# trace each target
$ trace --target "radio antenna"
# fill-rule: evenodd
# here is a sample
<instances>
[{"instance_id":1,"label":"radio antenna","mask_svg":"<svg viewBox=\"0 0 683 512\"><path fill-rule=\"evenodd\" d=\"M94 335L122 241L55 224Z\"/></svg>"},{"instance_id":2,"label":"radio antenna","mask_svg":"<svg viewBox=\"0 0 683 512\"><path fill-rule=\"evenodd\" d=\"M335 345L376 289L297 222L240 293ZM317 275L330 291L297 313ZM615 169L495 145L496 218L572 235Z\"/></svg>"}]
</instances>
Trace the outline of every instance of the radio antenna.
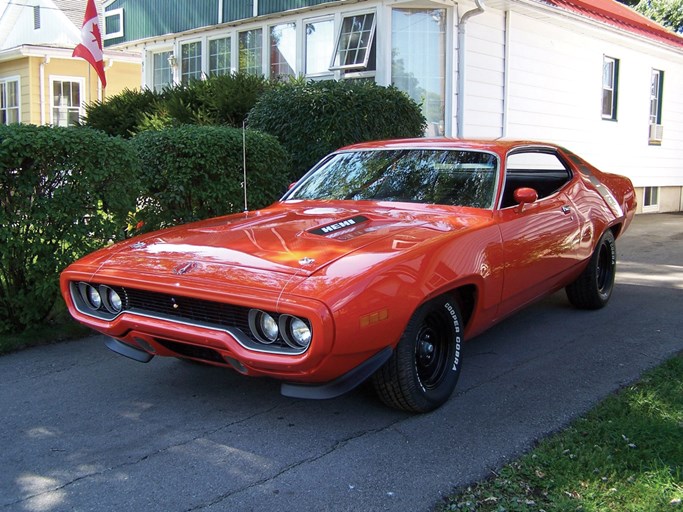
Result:
<instances>
[{"instance_id":1,"label":"radio antenna","mask_svg":"<svg viewBox=\"0 0 683 512\"><path fill-rule=\"evenodd\" d=\"M248 212L247 193L247 180L246 157L246 119L244 119L242 129L243 141L243 179L244 201L244 212L246 213Z\"/></svg>"}]
</instances>

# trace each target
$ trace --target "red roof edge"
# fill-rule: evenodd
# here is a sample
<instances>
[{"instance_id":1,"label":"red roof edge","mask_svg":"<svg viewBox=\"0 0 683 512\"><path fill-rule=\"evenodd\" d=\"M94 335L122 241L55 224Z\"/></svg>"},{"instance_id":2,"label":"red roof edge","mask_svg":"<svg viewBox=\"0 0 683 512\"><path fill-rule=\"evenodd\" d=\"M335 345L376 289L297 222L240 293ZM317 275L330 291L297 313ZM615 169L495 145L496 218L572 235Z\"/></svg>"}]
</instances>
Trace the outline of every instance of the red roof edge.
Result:
<instances>
[{"instance_id":1,"label":"red roof edge","mask_svg":"<svg viewBox=\"0 0 683 512\"><path fill-rule=\"evenodd\" d=\"M683 49L683 37L615 0L543 0L548 4L572 11L600 22L606 23L611 25L645 37Z\"/></svg>"}]
</instances>

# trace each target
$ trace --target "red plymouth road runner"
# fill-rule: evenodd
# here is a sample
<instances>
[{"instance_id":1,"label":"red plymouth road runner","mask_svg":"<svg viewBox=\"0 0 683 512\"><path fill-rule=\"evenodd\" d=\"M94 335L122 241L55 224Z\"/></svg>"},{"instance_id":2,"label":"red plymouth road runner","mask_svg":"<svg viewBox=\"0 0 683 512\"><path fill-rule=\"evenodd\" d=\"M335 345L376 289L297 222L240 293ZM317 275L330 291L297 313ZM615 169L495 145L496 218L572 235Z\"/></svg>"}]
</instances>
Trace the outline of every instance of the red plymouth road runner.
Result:
<instances>
[{"instance_id":1,"label":"red plymouth road runner","mask_svg":"<svg viewBox=\"0 0 683 512\"><path fill-rule=\"evenodd\" d=\"M626 177L601 172L567 149L552 144L521 141L470 141L443 139L415 139L365 143L343 148L328 156L302 178L278 202L265 209L215 218L142 235L100 250L70 265L61 275L61 289L71 314L79 321L109 336L106 345L117 353L145 363L156 355L188 359L231 368L247 376L266 376L282 380L282 393L290 397L329 398L345 393L370 377L381 400L391 406L414 412L427 412L446 402L455 387L462 364L461 344L531 302L565 287L569 302L581 309L597 309L607 304L613 289L616 266L615 242L633 218L636 204L633 186Z\"/></svg>"}]
</instances>

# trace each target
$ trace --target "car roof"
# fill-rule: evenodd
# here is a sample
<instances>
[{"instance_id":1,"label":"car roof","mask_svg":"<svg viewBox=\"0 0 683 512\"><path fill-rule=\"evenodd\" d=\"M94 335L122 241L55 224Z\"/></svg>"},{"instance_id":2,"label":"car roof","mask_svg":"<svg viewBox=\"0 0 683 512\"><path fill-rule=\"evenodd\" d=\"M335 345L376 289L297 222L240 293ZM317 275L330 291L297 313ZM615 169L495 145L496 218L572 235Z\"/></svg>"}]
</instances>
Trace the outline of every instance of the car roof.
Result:
<instances>
[{"instance_id":1,"label":"car roof","mask_svg":"<svg viewBox=\"0 0 683 512\"><path fill-rule=\"evenodd\" d=\"M340 151L355 150L400 149L466 149L490 151L500 153L505 153L517 147L546 147L558 149L560 147L555 144L537 141L521 140L495 139L460 139L439 137L437 138L428 138L394 139L359 143L341 148Z\"/></svg>"}]
</instances>

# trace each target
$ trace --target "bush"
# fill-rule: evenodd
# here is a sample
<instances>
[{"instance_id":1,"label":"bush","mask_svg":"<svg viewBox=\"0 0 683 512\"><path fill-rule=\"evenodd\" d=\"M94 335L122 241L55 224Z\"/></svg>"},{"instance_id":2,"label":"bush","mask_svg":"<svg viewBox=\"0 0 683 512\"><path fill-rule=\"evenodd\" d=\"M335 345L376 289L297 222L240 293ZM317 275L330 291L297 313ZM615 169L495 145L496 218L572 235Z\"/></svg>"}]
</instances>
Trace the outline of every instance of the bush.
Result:
<instances>
[{"instance_id":1,"label":"bush","mask_svg":"<svg viewBox=\"0 0 683 512\"><path fill-rule=\"evenodd\" d=\"M138 216L144 223L144 229L149 230L243 210L243 175L242 130L228 127L206 126L183 126L164 130L143 132L130 140L141 163L140 177L144 187ZM254 131L246 130L248 199L250 209L264 207L278 199L288 185L289 160L285 151L274 137Z\"/></svg>"},{"instance_id":2,"label":"bush","mask_svg":"<svg viewBox=\"0 0 683 512\"><path fill-rule=\"evenodd\" d=\"M122 234L128 213L134 209L137 192L134 175L135 157L125 141L88 128L56 128L27 125L0 125L0 332L20 332L25 328L46 318L59 295L58 276L67 264Z\"/></svg>"},{"instance_id":3,"label":"bush","mask_svg":"<svg viewBox=\"0 0 683 512\"><path fill-rule=\"evenodd\" d=\"M150 115L158 109L158 103L163 96L159 93L146 89L141 91L126 89L120 94L106 98L103 102L98 101L85 106L86 115L82 124L105 132L110 135L128 138L138 131L138 127L143 121L146 115Z\"/></svg>"},{"instance_id":4,"label":"bush","mask_svg":"<svg viewBox=\"0 0 683 512\"><path fill-rule=\"evenodd\" d=\"M269 133L277 137L292 156L293 174L291 178L296 180L328 153L346 145L359 142L392 138L422 137L426 124L419 106L405 94L392 86L386 88L369 81L337 81L305 82L297 80L280 84L265 92L248 115L249 127Z\"/></svg>"},{"instance_id":5,"label":"bush","mask_svg":"<svg viewBox=\"0 0 683 512\"><path fill-rule=\"evenodd\" d=\"M227 125L237 127L242 127L243 120L261 95L271 86L271 82L261 76L242 73L237 73L210 77L205 80L195 80L186 85L179 84L166 88L161 94L148 89L140 91L127 90L102 102L96 102L87 106L84 125L102 130L111 135L130 137L136 133L150 129L159 129L187 124L198 125Z\"/></svg>"}]
</instances>

